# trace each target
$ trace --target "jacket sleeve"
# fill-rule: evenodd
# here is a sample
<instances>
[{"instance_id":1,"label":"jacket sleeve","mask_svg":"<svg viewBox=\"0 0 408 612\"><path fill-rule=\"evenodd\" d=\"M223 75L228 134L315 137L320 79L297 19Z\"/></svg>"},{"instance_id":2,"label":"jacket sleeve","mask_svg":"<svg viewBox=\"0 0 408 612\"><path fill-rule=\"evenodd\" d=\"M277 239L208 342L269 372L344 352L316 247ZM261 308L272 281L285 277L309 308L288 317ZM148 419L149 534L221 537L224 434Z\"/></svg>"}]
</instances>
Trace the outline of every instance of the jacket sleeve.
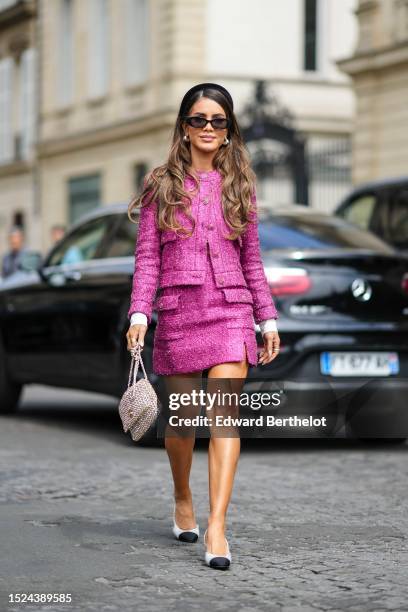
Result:
<instances>
[{"instance_id":1,"label":"jacket sleeve","mask_svg":"<svg viewBox=\"0 0 408 612\"><path fill-rule=\"evenodd\" d=\"M157 225L156 218L156 202L151 200L148 204L144 204L140 210L139 225L135 250L135 263L130 302L130 307L128 311L128 319L130 320L132 313L137 312L144 313L147 318L147 324L150 325L153 306L158 286L161 261L160 236L160 231Z\"/></svg>"},{"instance_id":2,"label":"jacket sleeve","mask_svg":"<svg viewBox=\"0 0 408 612\"><path fill-rule=\"evenodd\" d=\"M261 255L260 244L258 230L258 222L256 192L254 191L251 200L253 204L252 212L246 229L242 236L242 241L240 258L242 270L249 289L250 289L253 299L254 319L257 324L267 319L278 319L279 316L274 303L265 273Z\"/></svg>"}]
</instances>

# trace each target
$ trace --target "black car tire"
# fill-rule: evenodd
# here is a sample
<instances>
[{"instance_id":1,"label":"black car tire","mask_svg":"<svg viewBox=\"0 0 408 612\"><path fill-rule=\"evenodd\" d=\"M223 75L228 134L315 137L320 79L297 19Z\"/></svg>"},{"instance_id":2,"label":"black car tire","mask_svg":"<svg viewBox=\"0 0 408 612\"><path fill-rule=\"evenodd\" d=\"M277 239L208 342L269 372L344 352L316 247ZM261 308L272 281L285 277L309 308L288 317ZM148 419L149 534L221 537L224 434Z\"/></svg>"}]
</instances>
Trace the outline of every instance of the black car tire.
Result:
<instances>
[{"instance_id":1,"label":"black car tire","mask_svg":"<svg viewBox=\"0 0 408 612\"><path fill-rule=\"evenodd\" d=\"M15 412L17 408L23 385L12 380L8 372L6 355L1 338L0 338L0 414L9 414Z\"/></svg>"}]
</instances>

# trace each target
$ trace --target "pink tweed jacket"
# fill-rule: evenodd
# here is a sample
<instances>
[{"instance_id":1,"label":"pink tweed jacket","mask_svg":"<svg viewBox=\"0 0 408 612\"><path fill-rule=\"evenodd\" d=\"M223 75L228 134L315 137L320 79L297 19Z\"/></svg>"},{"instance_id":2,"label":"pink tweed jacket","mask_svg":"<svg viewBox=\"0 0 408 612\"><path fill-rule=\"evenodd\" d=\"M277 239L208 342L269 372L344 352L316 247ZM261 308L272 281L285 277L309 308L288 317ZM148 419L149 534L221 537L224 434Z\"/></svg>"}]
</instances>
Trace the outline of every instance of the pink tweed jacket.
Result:
<instances>
[{"instance_id":1,"label":"pink tweed jacket","mask_svg":"<svg viewBox=\"0 0 408 612\"><path fill-rule=\"evenodd\" d=\"M252 198L253 208L251 219L243 235L233 241L225 237L231 233L223 217L221 203L222 176L218 176L218 180L202 182L200 191L192 199L191 213L196 221L195 230L191 237L186 237L171 230L159 230L156 217L156 201L142 206L140 213L138 234L135 251L135 263L128 319L135 311L146 314L148 324L150 324L156 293L158 288L176 285L200 285L204 283L205 275L207 240L209 244L216 285L230 293L229 300L248 301L248 289L252 296L254 319L256 323L279 316L272 298L261 259L255 192ZM192 224L183 211L177 209L176 214L182 225L188 229L192 228ZM188 190L194 187L194 181L187 175L184 186Z\"/></svg>"}]
</instances>

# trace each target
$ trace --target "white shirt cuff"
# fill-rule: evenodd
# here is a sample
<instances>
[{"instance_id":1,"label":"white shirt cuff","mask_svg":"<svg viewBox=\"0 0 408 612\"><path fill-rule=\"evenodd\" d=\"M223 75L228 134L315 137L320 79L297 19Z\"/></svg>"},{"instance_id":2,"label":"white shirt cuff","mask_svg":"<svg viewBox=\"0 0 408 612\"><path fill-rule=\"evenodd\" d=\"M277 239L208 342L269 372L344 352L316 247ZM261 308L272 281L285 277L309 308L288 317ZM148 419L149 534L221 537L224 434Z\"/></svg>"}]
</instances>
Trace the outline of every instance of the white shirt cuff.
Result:
<instances>
[{"instance_id":1,"label":"white shirt cuff","mask_svg":"<svg viewBox=\"0 0 408 612\"><path fill-rule=\"evenodd\" d=\"M277 332L277 326L276 319L266 319L268 320L261 321L259 324L260 329L262 335L267 332L273 331Z\"/></svg>"},{"instance_id":2,"label":"white shirt cuff","mask_svg":"<svg viewBox=\"0 0 408 612\"><path fill-rule=\"evenodd\" d=\"M131 315L130 322L130 326L137 324L142 324L147 326L147 317L144 313L136 312Z\"/></svg>"},{"instance_id":3,"label":"white shirt cuff","mask_svg":"<svg viewBox=\"0 0 408 612\"><path fill-rule=\"evenodd\" d=\"M267 319L259 323L260 330L262 335L267 332L273 331L277 331L277 326L276 319ZM131 326L137 324L142 324L147 326L147 317L144 313L136 312L131 315L130 324Z\"/></svg>"}]
</instances>

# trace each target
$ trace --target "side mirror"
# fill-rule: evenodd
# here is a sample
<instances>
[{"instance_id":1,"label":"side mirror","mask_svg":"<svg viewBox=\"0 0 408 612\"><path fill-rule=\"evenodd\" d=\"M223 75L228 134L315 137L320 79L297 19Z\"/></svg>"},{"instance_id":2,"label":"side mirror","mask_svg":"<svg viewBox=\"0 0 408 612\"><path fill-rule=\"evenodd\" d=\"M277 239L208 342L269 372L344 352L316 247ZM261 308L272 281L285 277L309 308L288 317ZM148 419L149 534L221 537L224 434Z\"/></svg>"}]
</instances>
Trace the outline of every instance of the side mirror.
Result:
<instances>
[{"instance_id":1,"label":"side mirror","mask_svg":"<svg viewBox=\"0 0 408 612\"><path fill-rule=\"evenodd\" d=\"M19 265L19 269L23 271L38 271L42 267L43 261L43 257L40 252L32 251L25 251L21 256Z\"/></svg>"}]
</instances>

